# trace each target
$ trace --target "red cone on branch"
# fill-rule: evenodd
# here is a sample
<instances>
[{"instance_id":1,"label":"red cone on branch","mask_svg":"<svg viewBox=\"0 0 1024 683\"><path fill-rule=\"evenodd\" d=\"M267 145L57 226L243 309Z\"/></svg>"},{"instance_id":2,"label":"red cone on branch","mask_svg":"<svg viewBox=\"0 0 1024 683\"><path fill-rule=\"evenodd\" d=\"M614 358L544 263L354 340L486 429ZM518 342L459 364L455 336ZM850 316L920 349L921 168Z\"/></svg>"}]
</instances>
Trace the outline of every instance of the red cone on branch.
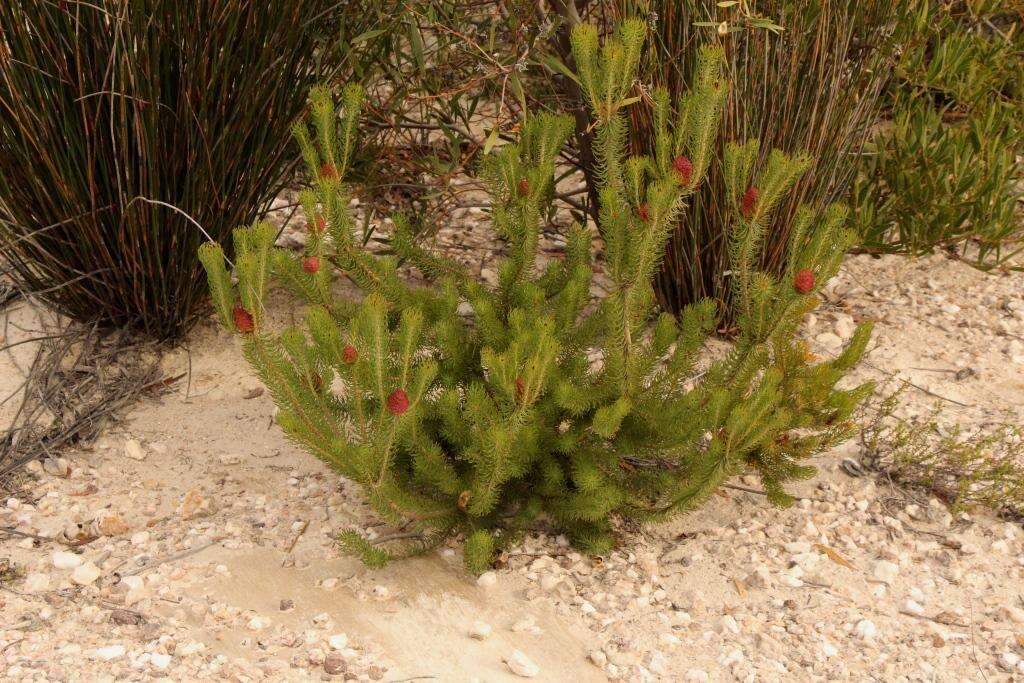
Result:
<instances>
[{"instance_id":1,"label":"red cone on branch","mask_svg":"<svg viewBox=\"0 0 1024 683\"><path fill-rule=\"evenodd\" d=\"M518 195L521 197L525 197L529 195L530 189L530 185L528 180L524 178L519 181L517 187Z\"/></svg>"},{"instance_id":2,"label":"red cone on branch","mask_svg":"<svg viewBox=\"0 0 1024 683\"><path fill-rule=\"evenodd\" d=\"M748 219L752 216L757 204L757 202L759 195L759 189L755 186L750 186L744 194L742 199L741 212L744 218Z\"/></svg>"},{"instance_id":3,"label":"red cone on branch","mask_svg":"<svg viewBox=\"0 0 1024 683\"><path fill-rule=\"evenodd\" d=\"M236 304L233 311L234 322L237 330L245 335L254 332L254 321L253 317L249 311L239 304Z\"/></svg>"},{"instance_id":4,"label":"red cone on branch","mask_svg":"<svg viewBox=\"0 0 1024 683\"><path fill-rule=\"evenodd\" d=\"M310 274L314 274L318 272L320 268L320 262L318 257L314 256L311 256L302 258L301 266L304 271Z\"/></svg>"},{"instance_id":5,"label":"red cone on branch","mask_svg":"<svg viewBox=\"0 0 1024 683\"><path fill-rule=\"evenodd\" d=\"M325 163L321 168L321 176L332 179L338 179L338 174L337 170L334 165L329 163Z\"/></svg>"},{"instance_id":6,"label":"red cone on branch","mask_svg":"<svg viewBox=\"0 0 1024 683\"><path fill-rule=\"evenodd\" d=\"M809 268L804 268L798 271L794 279L794 287L797 292L801 294L807 294L813 289L815 282L814 272Z\"/></svg>"},{"instance_id":7,"label":"red cone on branch","mask_svg":"<svg viewBox=\"0 0 1024 683\"><path fill-rule=\"evenodd\" d=\"M390 413L396 416L400 416L408 410L409 404L409 399L406 393L403 389L396 389L387 397L387 408Z\"/></svg>"},{"instance_id":8,"label":"red cone on branch","mask_svg":"<svg viewBox=\"0 0 1024 683\"><path fill-rule=\"evenodd\" d=\"M350 345L346 345L343 350L342 358L344 363L350 365L356 362L358 358L358 352L354 347Z\"/></svg>"},{"instance_id":9,"label":"red cone on branch","mask_svg":"<svg viewBox=\"0 0 1024 683\"><path fill-rule=\"evenodd\" d=\"M681 155L675 158L673 162L674 169L679 177L681 185L688 188L691 184L693 168L692 163L688 157Z\"/></svg>"},{"instance_id":10,"label":"red cone on branch","mask_svg":"<svg viewBox=\"0 0 1024 683\"><path fill-rule=\"evenodd\" d=\"M515 396L517 401L522 402L525 392L525 382L522 377L517 377L515 381Z\"/></svg>"},{"instance_id":11,"label":"red cone on branch","mask_svg":"<svg viewBox=\"0 0 1024 683\"><path fill-rule=\"evenodd\" d=\"M643 202L638 208L637 212L639 217L641 221L645 222L649 222L651 218L651 212L649 204Z\"/></svg>"}]
</instances>

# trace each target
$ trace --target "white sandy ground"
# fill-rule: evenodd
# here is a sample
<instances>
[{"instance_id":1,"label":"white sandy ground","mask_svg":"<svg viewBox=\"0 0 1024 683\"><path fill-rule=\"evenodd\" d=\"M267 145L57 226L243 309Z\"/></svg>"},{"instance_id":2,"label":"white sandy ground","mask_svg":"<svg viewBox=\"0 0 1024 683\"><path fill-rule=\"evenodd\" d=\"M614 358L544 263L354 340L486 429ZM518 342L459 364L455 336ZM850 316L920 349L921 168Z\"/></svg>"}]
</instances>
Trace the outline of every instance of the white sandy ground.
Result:
<instances>
[{"instance_id":1,"label":"white sandy ground","mask_svg":"<svg viewBox=\"0 0 1024 683\"><path fill-rule=\"evenodd\" d=\"M789 510L771 509L756 495L725 489L701 510L671 523L623 533L621 547L603 559L580 556L555 538L532 536L509 558L509 565L479 582L463 570L456 545L375 571L337 553L333 537L339 530L373 524L355 488L285 441L271 420L274 407L244 363L232 338L206 323L165 360L167 374L192 373L159 401L143 402L87 452L66 453L63 461L33 467L26 497L0 502L0 525L49 538L101 535L74 550L48 541L0 540L0 555L24 570L25 577L0 587L0 681L199 680L519 681L511 666L542 681L825 681L1024 681L1024 531L979 509L953 519L936 500L916 500L869 478L850 478L836 466L840 458L860 455L856 442L821 460L822 474L797 489L806 498ZM851 257L827 291L830 303L811 319L808 337L823 356L850 332L852 319L877 318L877 337L860 377L898 372L923 388L967 405L946 404L948 420L983 426L1004 412L1024 417L1024 285L1019 274L985 275L943 257L912 259ZM0 390L5 396L21 379L8 358L0 358ZM936 397L911 389L906 412L926 412ZM954 372L967 366L976 373L957 382ZM284 301L275 314L285 318L296 312ZM9 312L28 324L30 310Z\"/></svg>"}]
</instances>

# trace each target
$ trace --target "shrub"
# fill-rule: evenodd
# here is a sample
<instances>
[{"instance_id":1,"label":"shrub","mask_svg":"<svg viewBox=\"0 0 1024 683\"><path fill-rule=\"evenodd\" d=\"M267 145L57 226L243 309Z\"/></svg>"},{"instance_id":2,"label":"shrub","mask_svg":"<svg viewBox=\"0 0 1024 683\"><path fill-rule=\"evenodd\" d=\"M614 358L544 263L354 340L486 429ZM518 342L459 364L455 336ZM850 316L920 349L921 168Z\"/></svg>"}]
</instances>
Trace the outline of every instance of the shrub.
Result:
<instances>
[{"instance_id":1,"label":"shrub","mask_svg":"<svg viewBox=\"0 0 1024 683\"><path fill-rule=\"evenodd\" d=\"M925 415L914 419L906 419L895 414L902 388L865 405L866 420L861 435L869 464L898 484L930 493L949 505L954 511L981 505L1014 519L1024 519L1024 430L1012 421L999 421L985 429L967 430L958 424L949 425L938 405Z\"/></svg>"},{"instance_id":2,"label":"shrub","mask_svg":"<svg viewBox=\"0 0 1024 683\"><path fill-rule=\"evenodd\" d=\"M1020 16L1005 11L999 2L939 3L932 0L918 0L902 15L897 36L902 52L894 80L883 98L891 114L891 125L881 127L866 151L854 201L863 230L862 245L869 250L920 254L941 246L957 251L979 265L994 266L1006 258L1005 243L1020 232L1017 205L1021 172L1017 161L1024 129L1024 43Z\"/></svg>"},{"instance_id":3,"label":"shrub","mask_svg":"<svg viewBox=\"0 0 1024 683\"><path fill-rule=\"evenodd\" d=\"M805 461L849 434L848 416L871 386L838 391L834 385L860 357L870 332L864 325L839 357L813 366L794 333L802 317L816 306L815 292L835 271L848 240L843 207L831 207L817 223L809 210L798 212L791 234L789 266L780 279L757 269L756 256L772 215L810 161L774 151L760 174L752 174L759 151L756 141L728 147L724 183L733 215L731 256L741 331L730 353L694 375L702 346L716 322L716 306L706 299L685 308L679 320L666 312L649 325L655 302L651 284L672 225L707 173L725 91L720 50L702 49L695 86L676 116L670 116L667 91L657 91L656 152L650 157L626 156L626 109L644 32L642 24L630 21L600 48L596 28L581 25L572 36L579 77L598 123L596 139L609 295L590 306L591 236L577 225L568 237L565 258L537 268L538 233L551 201L556 158L572 129L571 118L546 114L525 119L519 141L489 154L482 173L490 185L492 223L510 247L494 288L477 281L459 265L414 244L406 220L395 220L394 256L375 257L358 247L341 180L354 144L361 93L350 87L339 124L326 91L313 92L314 136L303 125L295 131L305 159L318 178L302 202L322 227L299 258L272 246L273 231L264 224L235 231L238 287L233 289L220 246L210 242L200 250L222 324L242 336L244 353L279 405L278 423L295 442L361 485L376 512L403 531L372 542L351 531L341 540L371 564L428 547L454 532L466 534L466 565L479 572L517 533L543 516L582 548L599 553L613 544L611 518L659 519L694 508L728 477L750 469L759 473L772 503L787 504L783 483L815 472ZM304 327L270 333L264 310L270 274L309 304ZM333 297L330 286L335 274L344 274L367 294L360 304ZM397 273L399 260L415 266L440 286L412 288Z\"/></svg>"},{"instance_id":4,"label":"shrub","mask_svg":"<svg viewBox=\"0 0 1024 683\"><path fill-rule=\"evenodd\" d=\"M232 227L252 221L278 193L294 165L286 133L302 111L301 94L333 71L341 56L323 47L344 13L350 30L365 20L359 3L341 4L328 0L253 3L245 0L163 0L72 2L12 0L0 4L0 231L0 269L8 268L24 288L40 293L64 313L79 319L129 327L159 338L178 338L200 314L206 293L195 250L204 240L196 222L214 239L224 239Z\"/></svg>"},{"instance_id":5,"label":"shrub","mask_svg":"<svg viewBox=\"0 0 1024 683\"><path fill-rule=\"evenodd\" d=\"M815 159L814 171L801 177L792 192L781 201L757 257L762 267L778 275L784 271L790 227L800 206L807 205L817 212L832 202L845 199L857 168L856 156L876 118L877 96L888 74L886 44L893 8L905 0L826 0L810 3L791 0L772 0L757 3L758 16L749 12L750 3L722 3L710 0L683 3L676 0L611 0L608 5L614 18L639 14L648 19L653 37L644 51L640 71L640 83L665 86L674 99L693 83L697 47L710 41L723 44L731 87L717 141L718 154L730 140L757 137L763 142L755 167L763 170L773 148L792 154L806 153ZM678 312L684 306L709 295L729 307L729 228L732 215L723 174L713 165L708 182L698 190L672 230L656 285L659 302L668 310ZM632 111L633 124L630 142L634 152L651 153L654 106L636 106ZM650 103L646 84L635 94Z\"/></svg>"}]
</instances>

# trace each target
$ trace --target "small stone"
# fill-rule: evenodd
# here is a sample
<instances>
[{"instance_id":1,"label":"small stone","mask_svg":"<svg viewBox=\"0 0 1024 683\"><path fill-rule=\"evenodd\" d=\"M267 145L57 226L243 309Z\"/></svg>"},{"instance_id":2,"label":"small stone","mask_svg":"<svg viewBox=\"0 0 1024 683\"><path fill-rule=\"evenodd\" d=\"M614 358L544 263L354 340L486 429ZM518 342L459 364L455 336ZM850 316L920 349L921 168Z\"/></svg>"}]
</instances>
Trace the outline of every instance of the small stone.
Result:
<instances>
[{"instance_id":1,"label":"small stone","mask_svg":"<svg viewBox=\"0 0 1024 683\"><path fill-rule=\"evenodd\" d=\"M469 634L472 638L479 640L484 640L492 633L492 627L485 622L477 620L472 625Z\"/></svg>"},{"instance_id":2,"label":"small stone","mask_svg":"<svg viewBox=\"0 0 1024 683\"><path fill-rule=\"evenodd\" d=\"M127 439L124 444L124 452L125 456L133 460L142 461L146 459L146 453L138 440L132 439Z\"/></svg>"},{"instance_id":3,"label":"small stone","mask_svg":"<svg viewBox=\"0 0 1024 683\"><path fill-rule=\"evenodd\" d=\"M874 564L873 573L874 578L885 583L890 584L894 582L899 573L899 566L895 563L884 560L880 560Z\"/></svg>"},{"instance_id":4,"label":"small stone","mask_svg":"<svg viewBox=\"0 0 1024 683\"><path fill-rule=\"evenodd\" d=\"M388 587L383 585L376 585L373 590L374 596L379 600L384 600L388 599L390 595L390 591Z\"/></svg>"},{"instance_id":5,"label":"small stone","mask_svg":"<svg viewBox=\"0 0 1024 683\"><path fill-rule=\"evenodd\" d=\"M81 585L90 585L96 581L102 573L96 565L91 562L87 562L75 568L71 576L72 582Z\"/></svg>"},{"instance_id":6,"label":"small stone","mask_svg":"<svg viewBox=\"0 0 1024 683\"><path fill-rule=\"evenodd\" d=\"M1005 616L1009 618L1013 623L1024 624L1024 609L1022 609L1012 605L1005 605L1002 609Z\"/></svg>"},{"instance_id":7,"label":"small stone","mask_svg":"<svg viewBox=\"0 0 1024 683\"><path fill-rule=\"evenodd\" d=\"M497 574L493 571L487 571L480 575L477 580L477 585L485 588L489 588L495 586L497 582Z\"/></svg>"},{"instance_id":8,"label":"small stone","mask_svg":"<svg viewBox=\"0 0 1024 683\"><path fill-rule=\"evenodd\" d=\"M1021 657L1013 652L1009 651L1005 651L999 655L999 660L1000 664L1006 671L1013 671L1021 661Z\"/></svg>"},{"instance_id":9,"label":"small stone","mask_svg":"<svg viewBox=\"0 0 1024 683\"><path fill-rule=\"evenodd\" d=\"M855 629L856 634L863 640L872 640L877 633L877 627L871 620L863 619L856 624Z\"/></svg>"},{"instance_id":10,"label":"small stone","mask_svg":"<svg viewBox=\"0 0 1024 683\"><path fill-rule=\"evenodd\" d=\"M923 606L914 600L908 599L905 603L904 607L904 611L910 614L917 616L922 616L925 610Z\"/></svg>"},{"instance_id":11,"label":"small stone","mask_svg":"<svg viewBox=\"0 0 1024 683\"><path fill-rule=\"evenodd\" d=\"M72 569L81 565L84 561L81 556L73 553L62 551L53 552L52 561L55 568L62 569Z\"/></svg>"},{"instance_id":12,"label":"small stone","mask_svg":"<svg viewBox=\"0 0 1024 683\"><path fill-rule=\"evenodd\" d=\"M127 533L130 528L124 520L117 514L110 514L102 517L97 524L97 529L100 535L111 537L121 535Z\"/></svg>"},{"instance_id":13,"label":"small stone","mask_svg":"<svg viewBox=\"0 0 1024 683\"><path fill-rule=\"evenodd\" d=\"M835 334L842 339L848 339L852 337L856 329L856 324L851 316L844 314L839 314L834 325Z\"/></svg>"},{"instance_id":14,"label":"small stone","mask_svg":"<svg viewBox=\"0 0 1024 683\"><path fill-rule=\"evenodd\" d=\"M540 668L522 652L518 650L514 650L508 659L506 659L506 664L511 671L518 676L526 678L535 678L540 672Z\"/></svg>"},{"instance_id":15,"label":"small stone","mask_svg":"<svg viewBox=\"0 0 1024 683\"><path fill-rule=\"evenodd\" d=\"M702 683L710 681L710 677L708 673L701 669L692 668L687 671L685 675L685 680Z\"/></svg>"},{"instance_id":16,"label":"small stone","mask_svg":"<svg viewBox=\"0 0 1024 683\"><path fill-rule=\"evenodd\" d=\"M737 622L733 616L727 614L721 618L720 623L723 630L735 634L740 634L740 628Z\"/></svg>"},{"instance_id":17,"label":"small stone","mask_svg":"<svg viewBox=\"0 0 1024 683\"><path fill-rule=\"evenodd\" d=\"M597 667L603 669L607 663L607 656L601 649L595 649L590 652L588 656L589 660Z\"/></svg>"},{"instance_id":18,"label":"small stone","mask_svg":"<svg viewBox=\"0 0 1024 683\"><path fill-rule=\"evenodd\" d=\"M208 508L208 504L198 488L193 488L184 495L179 511L182 519L189 519L196 516L200 512Z\"/></svg>"},{"instance_id":19,"label":"small stone","mask_svg":"<svg viewBox=\"0 0 1024 683\"><path fill-rule=\"evenodd\" d=\"M152 667L158 670L163 670L167 668L171 661L171 655L163 653L150 653L150 663Z\"/></svg>"},{"instance_id":20,"label":"small stone","mask_svg":"<svg viewBox=\"0 0 1024 683\"><path fill-rule=\"evenodd\" d=\"M124 609L115 609L110 611L110 621L115 624L125 626L125 625L136 626L144 623L142 616L137 612Z\"/></svg>"},{"instance_id":21,"label":"small stone","mask_svg":"<svg viewBox=\"0 0 1024 683\"><path fill-rule=\"evenodd\" d=\"M333 590L338 584L340 580L336 577L330 577L321 581L321 587L326 590Z\"/></svg>"},{"instance_id":22,"label":"small stone","mask_svg":"<svg viewBox=\"0 0 1024 683\"><path fill-rule=\"evenodd\" d=\"M346 633L338 633L330 636L328 639L328 643L333 650L338 651L345 649L348 644L348 638Z\"/></svg>"},{"instance_id":23,"label":"small stone","mask_svg":"<svg viewBox=\"0 0 1024 683\"><path fill-rule=\"evenodd\" d=\"M126 588L124 603L126 607L130 607L149 596L149 592L142 577L138 576L128 576L121 579L120 584Z\"/></svg>"},{"instance_id":24,"label":"small stone","mask_svg":"<svg viewBox=\"0 0 1024 683\"><path fill-rule=\"evenodd\" d=\"M248 623L246 627L250 630L257 631L262 629L269 625L269 620L257 615L252 617Z\"/></svg>"},{"instance_id":25,"label":"small stone","mask_svg":"<svg viewBox=\"0 0 1024 683\"><path fill-rule=\"evenodd\" d=\"M323 661L323 666L325 673L332 675L345 674L348 668L348 663L342 654L338 652L332 652L327 654Z\"/></svg>"},{"instance_id":26,"label":"small stone","mask_svg":"<svg viewBox=\"0 0 1024 683\"><path fill-rule=\"evenodd\" d=\"M126 649L123 645L113 645L99 648L93 651L93 657L105 661L110 661L121 657L125 655Z\"/></svg>"},{"instance_id":27,"label":"small stone","mask_svg":"<svg viewBox=\"0 0 1024 683\"><path fill-rule=\"evenodd\" d=\"M833 644L828 641L823 641L821 647L822 653L826 658L830 658L836 656L839 651L837 647Z\"/></svg>"},{"instance_id":28,"label":"small stone","mask_svg":"<svg viewBox=\"0 0 1024 683\"><path fill-rule=\"evenodd\" d=\"M64 457L57 457L55 458L48 458L43 461L42 466L42 471L53 476L64 478L68 478L71 473L70 463Z\"/></svg>"},{"instance_id":29,"label":"small stone","mask_svg":"<svg viewBox=\"0 0 1024 683\"><path fill-rule=\"evenodd\" d=\"M279 610L283 612L287 612L293 610L295 605L293 600L289 599L281 599L279 606Z\"/></svg>"}]
</instances>

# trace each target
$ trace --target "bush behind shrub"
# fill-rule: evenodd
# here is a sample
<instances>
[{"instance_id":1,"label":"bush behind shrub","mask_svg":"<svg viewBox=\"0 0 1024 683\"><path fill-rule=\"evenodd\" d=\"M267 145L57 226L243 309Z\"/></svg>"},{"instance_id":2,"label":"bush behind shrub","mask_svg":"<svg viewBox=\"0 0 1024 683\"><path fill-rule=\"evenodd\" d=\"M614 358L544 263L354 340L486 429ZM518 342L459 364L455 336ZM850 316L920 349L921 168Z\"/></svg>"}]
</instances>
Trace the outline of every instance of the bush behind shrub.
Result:
<instances>
[{"instance_id":1,"label":"bush behind shrub","mask_svg":"<svg viewBox=\"0 0 1024 683\"><path fill-rule=\"evenodd\" d=\"M294 164L286 133L303 109L301 94L334 71L345 56L330 47L339 23L351 30L377 17L360 3L307 0L292 2L250 2L246 0L97 0L90 3L12 0L0 3L0 263L25 288L43 296L73 318L132 328L158 338L178 338L200 314L206 294L195 250L205 239L193 220L214 239L223 240L234 226L252 221L278 193Z\"/></svg>"}]
</instances>

